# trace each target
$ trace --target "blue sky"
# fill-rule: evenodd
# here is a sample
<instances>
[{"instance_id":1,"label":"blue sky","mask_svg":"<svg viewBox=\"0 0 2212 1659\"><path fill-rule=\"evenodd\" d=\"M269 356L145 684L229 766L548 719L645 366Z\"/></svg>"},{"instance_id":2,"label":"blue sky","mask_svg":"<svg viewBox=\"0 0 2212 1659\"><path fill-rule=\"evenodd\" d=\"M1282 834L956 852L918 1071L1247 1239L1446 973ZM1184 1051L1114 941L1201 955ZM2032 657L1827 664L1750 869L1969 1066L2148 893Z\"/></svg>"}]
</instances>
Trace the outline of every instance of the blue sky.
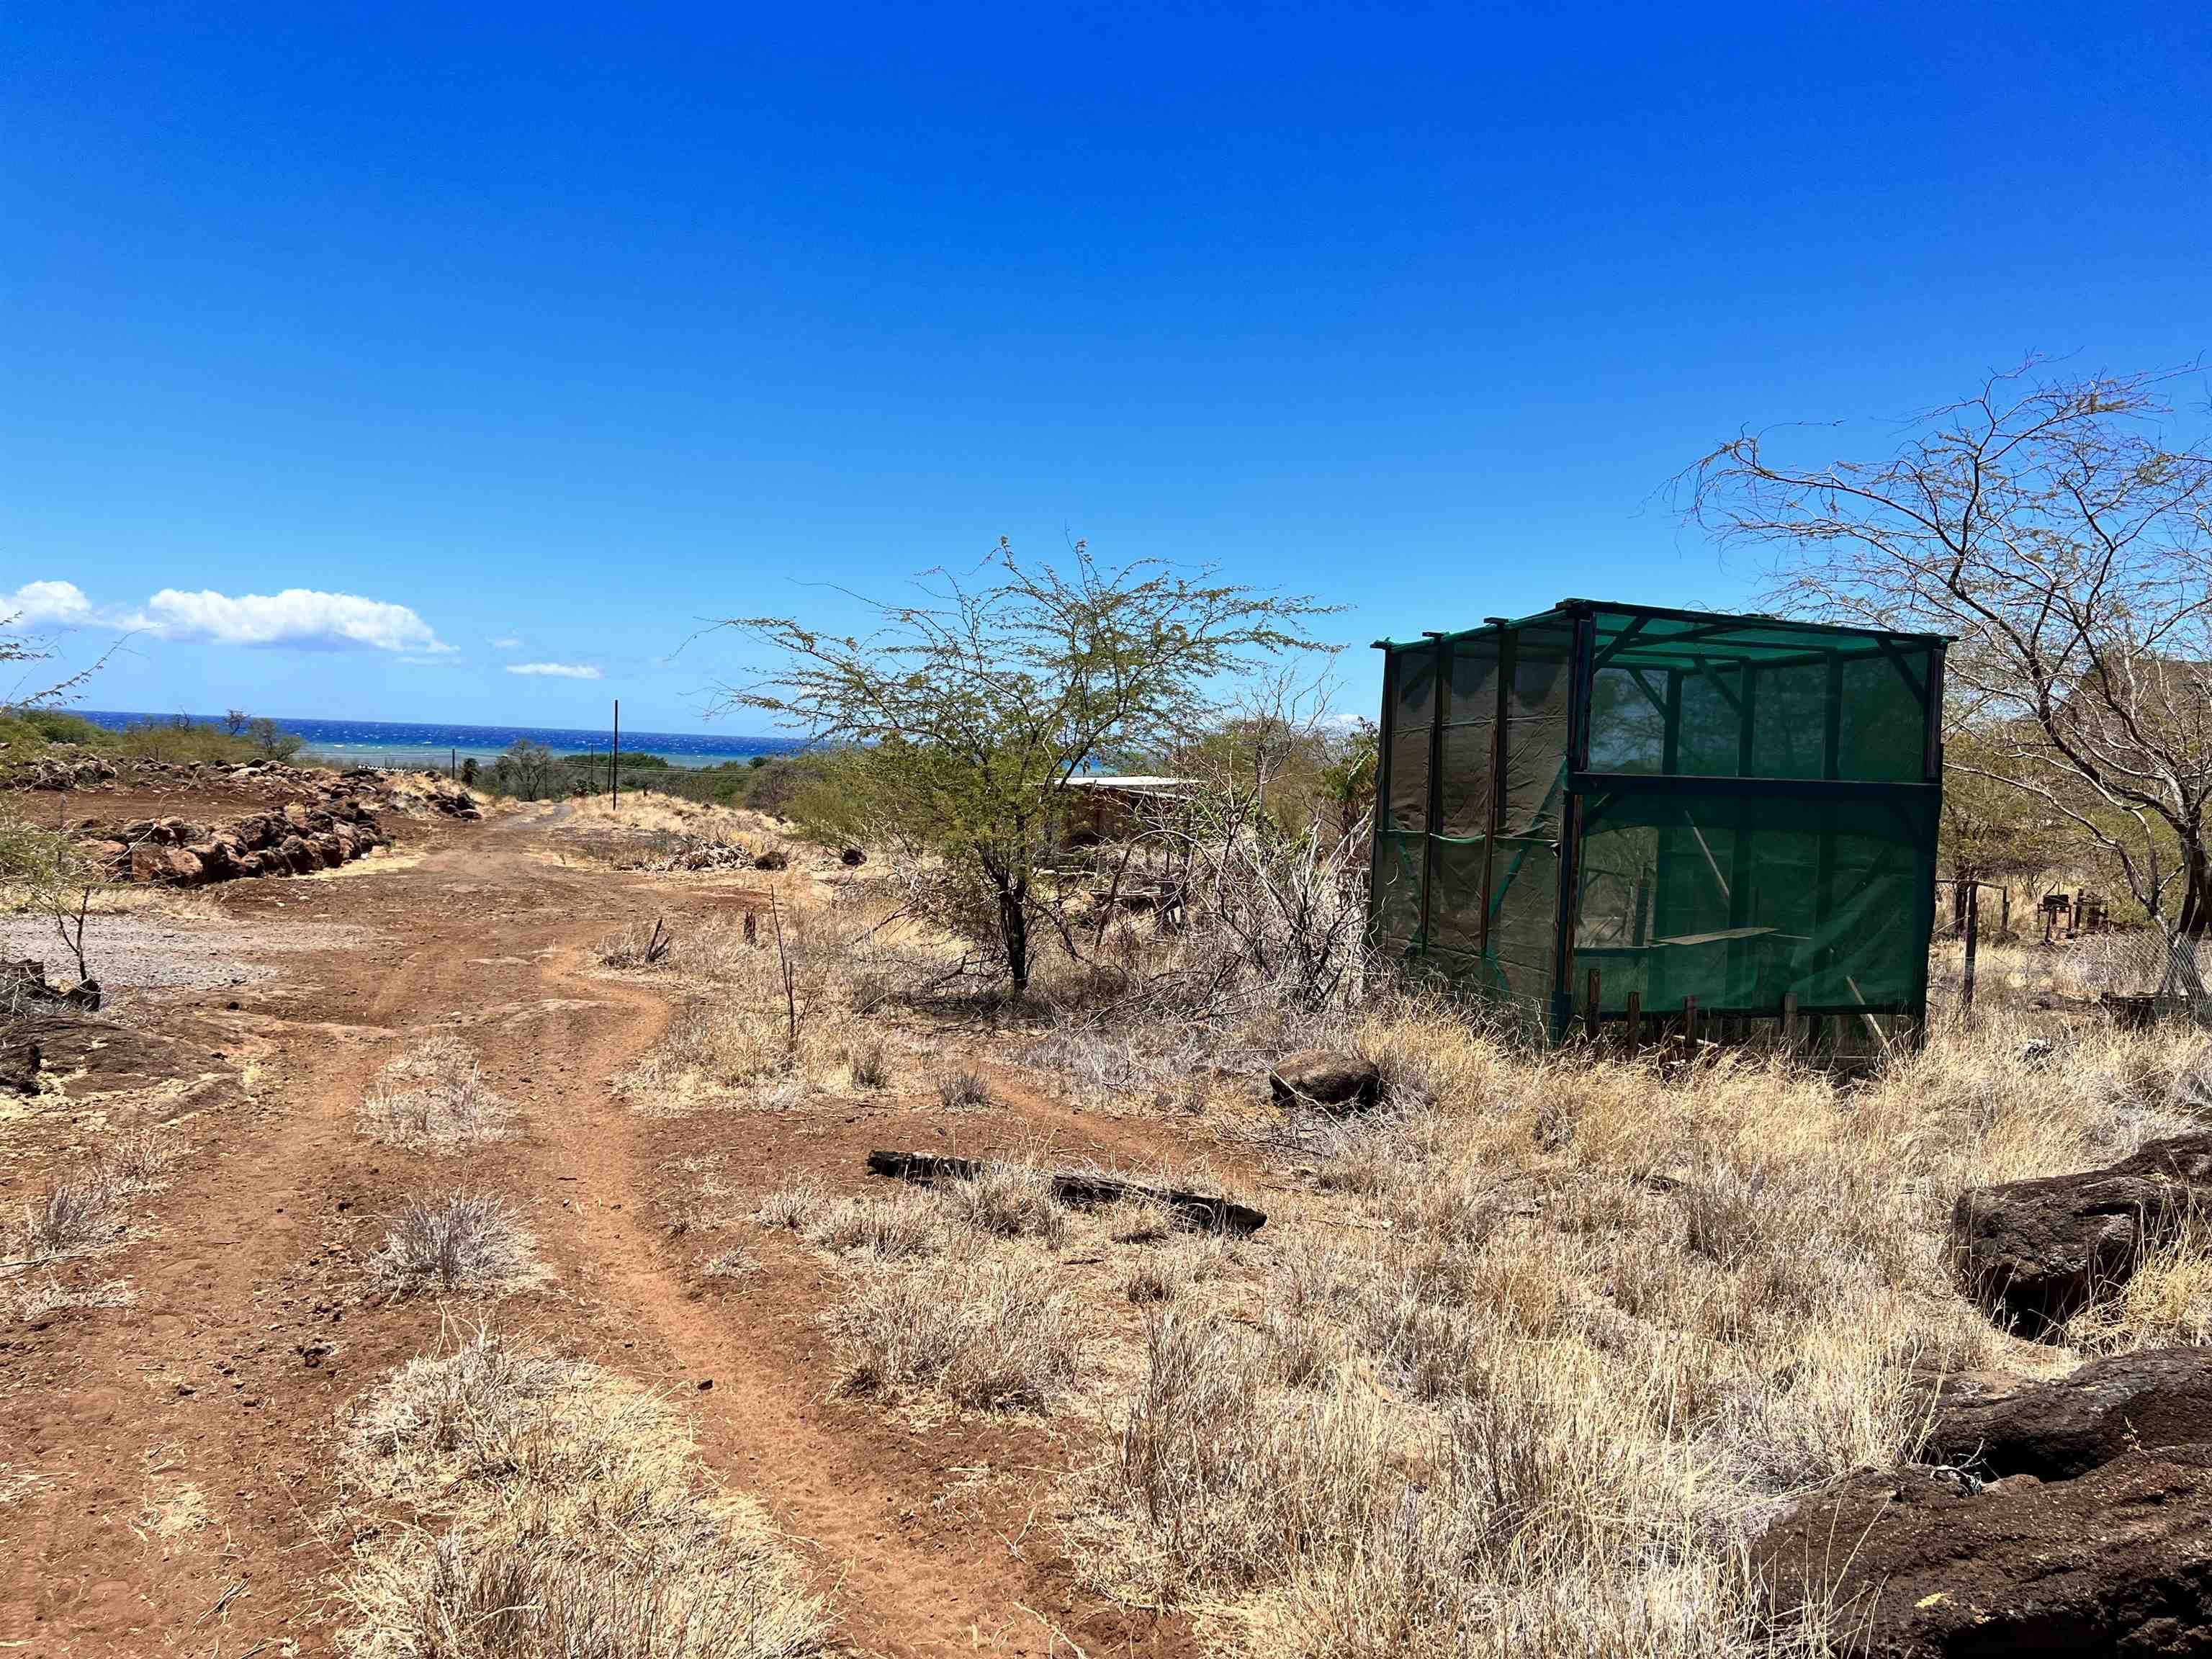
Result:
<instances>
[{"instance_id":1,"label":"blue sky","mask_svg":"<svg viewBox=\"0 0 2212 1659\"><path fill-rule=\"evenodd\" d=\"M638 729L696 726L706 684L743 665L727 635L683 646L702 618L773 611L845 621L833 584L881 592L927 565L972 563L1003 533L1035 556L1081 536L1103 557L1169 556L1341 602L1346 642L1535 610L1568 593L1725 606L1746 601L1758 572L1722 561L1656 495L1669 477L1741 424L1840 419L1839 444L1882 449L1901 418L2038 349L2116 369L2166 366L2212 349L2212 18L2203 6L1092 9L66 6L15 0L0 25L0 596L25 587L74 660L137 626L88 699L93 706L592 726L617 695ZM1345 657L1347 707L1372 701L1372 653Z\"/></svg>"}]
</instances>

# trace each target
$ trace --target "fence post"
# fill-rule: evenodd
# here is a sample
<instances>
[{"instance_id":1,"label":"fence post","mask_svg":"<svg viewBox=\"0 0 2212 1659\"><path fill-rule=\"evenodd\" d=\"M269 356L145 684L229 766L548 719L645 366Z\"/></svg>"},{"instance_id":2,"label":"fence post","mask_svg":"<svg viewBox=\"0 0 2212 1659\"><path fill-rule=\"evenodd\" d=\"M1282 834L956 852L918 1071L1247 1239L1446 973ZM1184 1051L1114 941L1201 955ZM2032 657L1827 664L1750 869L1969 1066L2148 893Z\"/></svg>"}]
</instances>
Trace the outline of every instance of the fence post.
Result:
<instances>
[{"instance_id":1,"label":"fence post","mask_svg":"<svg viewBox=\"0 0 2212 1659\"><path fill-rule=\"evenodd\" d=\"M1629 1054L1633 1056L1640 1045L1642 1013L1640 991L1632 989L1627 993L1626 1002L1626 1015Z\"/></svg>"},{"instance_id":2,"label":"fence post","mask_svg":"<svg viewBox=\"0 0 2212 1659\"><path fill-rule=\"evenodd\" d=\"M1586 1037L1594 1047L1598 1042L1601 1031L1601 976L1599 969L1592 969L1587 974L1584 1018Z\"/></svg>"},{"instance_id":3,"label":"fence post","mask_svg":"<svg viewBox=\"0 0 2212 1659\"><path fill-rule=\"evenodd\" d=\"M1693 1052L1698 1042L1697 1030L1698 1018L1697 1000L1694 995L1686 995L1683 1000L1683 1018L1686 1046Z\"/></svg>"},{"instance_id":4,"label":"fence post","mask_svg":"<svg viewBox=\"0 0 2212 1659\"><path fill-rule=\"evenodd\" d=\"M1978 882L1967 884L1964 927L1965 937L1960 1005L1962 1014L1971 1014L1975 986L1978 947Z\"/></svg>"},{"instance_id":5,"label":"fence post","mask_svg":"<svg viewBox=\"0 0 2212 1659\"><path fill-rule=\"evenodd\" d=\"M1785 993L1782 1001L1780 1018L1783 1045L1785 1054L1794 1058L1796 1051L1798 1031L1798 1007L1796 993L1793 990Z\"/></svg>"}]
</instances>

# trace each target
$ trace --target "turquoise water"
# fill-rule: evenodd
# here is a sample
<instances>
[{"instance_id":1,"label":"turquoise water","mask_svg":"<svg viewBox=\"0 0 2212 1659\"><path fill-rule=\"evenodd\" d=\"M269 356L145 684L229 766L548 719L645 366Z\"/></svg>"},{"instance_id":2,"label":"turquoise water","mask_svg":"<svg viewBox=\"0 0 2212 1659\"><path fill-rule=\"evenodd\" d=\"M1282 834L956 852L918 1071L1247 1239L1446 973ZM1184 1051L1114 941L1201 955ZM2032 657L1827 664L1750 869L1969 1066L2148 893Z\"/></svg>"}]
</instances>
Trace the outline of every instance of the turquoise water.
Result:
<instances>
[{"instance_id":1,"label":"turquoise water","mask_svg":"<svg viewBox=\"0 0 2212 1659\"><path fill-rule=\"evenodd\" d=\"M396 766L446 764L450 756L489 761L521 738L564 755L607 752L612 733L568 728L301 719L276 721L284 731L298 735L311 752L339 765ZM624 751L658 754L677 767L699 768L792 752L803 746L799 740L718 732L669 733L624 729L620 740ZM116 730L140 721L166 722L174 716L124 712L70 709L97 726ZM216 717L193 715L194 724L222 725Z\"/></svg>"}]
</instances>

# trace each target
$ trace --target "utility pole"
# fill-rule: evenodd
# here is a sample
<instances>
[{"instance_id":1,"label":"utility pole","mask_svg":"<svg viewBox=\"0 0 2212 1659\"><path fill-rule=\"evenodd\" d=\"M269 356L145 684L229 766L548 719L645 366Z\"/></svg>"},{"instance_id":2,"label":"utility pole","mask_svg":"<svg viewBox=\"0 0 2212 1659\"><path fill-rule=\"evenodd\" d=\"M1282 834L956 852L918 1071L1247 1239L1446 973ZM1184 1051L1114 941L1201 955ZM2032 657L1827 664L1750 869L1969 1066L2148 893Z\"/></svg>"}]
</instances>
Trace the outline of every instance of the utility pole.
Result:
<instances>
[{"instance_id":1,"label":"utility pole","mask_svg":"<svg viewBox=\"0 0 2212 1659\"><path fill-rule=\"evenodd\" d=\"M619 802L619 699L616 698L613 706L613 733L611 754L611 790L612 807L618 811Z\"/></svg>"}]
</instances>

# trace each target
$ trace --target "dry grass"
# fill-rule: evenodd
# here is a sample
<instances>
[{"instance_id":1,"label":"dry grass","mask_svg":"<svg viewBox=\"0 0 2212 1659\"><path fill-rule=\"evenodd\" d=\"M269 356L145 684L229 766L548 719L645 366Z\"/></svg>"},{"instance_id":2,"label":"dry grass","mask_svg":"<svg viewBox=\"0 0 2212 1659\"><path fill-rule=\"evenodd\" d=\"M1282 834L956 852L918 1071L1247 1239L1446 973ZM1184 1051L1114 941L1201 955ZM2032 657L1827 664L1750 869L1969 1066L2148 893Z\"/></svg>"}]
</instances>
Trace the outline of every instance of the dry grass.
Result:
<instances>
[{"instance_id":1,"label":"dry grass","mask_svg":"<svg viewBox=\"0 0 2212 1659\"><path fill-rule=\"evenodd\" d=\"M739 918L722 915L688 923L679 933L666 964L689 991L657 1047L620 1082L640 1110L675 1111L716 1103L787 1109L810 1091L843 1086L871 1091L890 1081L890 1049L882 1033L869 1027L866 1015L903 986L923 982L942 969L936 946L919 941L885 901L860 897L785 908L781 949L770 917L758 918L754 940L746 941Z\"/></svg>"},{"instance_id":2,"label":"dry grass","mask_svg":"<svg viewBox=\"0 0 2212 1659\"><path fill-rule=\"evenodd\" d=\"M2189 1030L2123 1035L2094 1018L2065 1027L2022 1004L1995 995L1972 1029L1945 1023L1928 1046L1856 1087L1744 1055L1687 1069L1530 1053L1435 1004L1385 1000L1337 1036L1385 1064L1387 1106L1365 1121L1291 1137L1313 1176L1305 1203L1279 1206L1261 1242L1259 1316L1164 1257L1132 1267L1122 1289L1152 1314L1140 1385L1074 1538L1096 1582L1127 1597L1194 1609L1225 1644L1263 1654L1770 1654L1842 1649L1842 1629L1765 1630L1741 1544L1790 1495L1857 1468L1910 1460L1923 1439L1934 1380L1964 1367L2046 1376L2093 1348L2203 1338L2212 1302L2205 1239L2193 1230L2069 1332L2071 1352L2021 1343L1995 1331L1954 1288L1945 1231L1963 1187L2104 1164L2190 1121L2209 1042Z\"/></svg>"},{"instance_id":3,"label":"dry grass","mask_svg":"<svg viewBox=\"0 0 2212 1659\"><path fill-rule=\"evenodd\" d=\"M788 1550L756 1506L712 1483L678 1419L658 1401L593 1367L479 1330L450 1352L414 1359L354 1409L346 1428L345 1468L364 1498L402 1525L349 1524L359 1542L340 1586L349 1619L341 1645L360 1659L517 1659L555 1653L601 1659L792 1659L821 1651L829 1629L820 1599L806 1592Z\"/></svg>"},{"instance_id":4,"label":"dry grass","mask_svg":"<svg viewBox=\"0 0 2212 1659\"><path fill-rule=\"evenodd\" d=\"M508 1138L514 1131L515 1108L483 1082L475 1051L457 1037L441 1032L385 1067L377 1084L362 1101L358 1117L362 1132L380 1141L417 1150L447 1150Z\"/></svg>"},{"instance_id":5,"label":"dry grass","mask_svg":"<svg viewBox=\"0 0 2212 1659\"><path fill-rule=\"evenodd\" d=\"M985 1163L972 1177L945 1184L937 1197L957 1221L982 1233L1005 1238L1034 1238L1050 1247L1058 1247L1067 1236L1067 1212L1055 1198L1042 1163L1034 1156Z\"/></svg>"},{"instance_id":6,"label":"dry grass","mask_svg":"<svg viewBox=\"0 0 2212 1659\"><path fill-rule=\"evenodd\" d=\"M127 1233L131 1201L140 1194L160 1188L174 1157L171 1142L161 1131L144 1129L125 1133L94 1148L75 1170L48 1184L36 1198L24 1204L9 1255L33 1263L45 1263L97 1252L118 1243Z\"/></svg>"},{"instance_id":7,"label":"dry grass","mask_svg":"<svg viewBox=\"0 0 2212 1659\"><path fill-rule=\"evenodd\" d=\"M389 1223L384 1242L368 1262L368 1277L371 1288L393 1299L431 1288L491 1293L514 1288L544 1276L533 1255L533 1239L512 1206L493 1194L456 1190L443 1194L410 1197Z\"/></svg>"},{"instance_id":8,"label":"dry grass","mask_svg":"<svg viewBox=\"0 0 2212 1659\"><path fill-rule=\"evenodd\" d=\"M962 1253L860 1279L853 1294L832 1310L829 1321L847 1362L842 1385L847 1392L890 1400L930 1395L968 1410L1046 1411L1074 1383L1085 1347L1084 1321L1049 1264Z\"/></svg>"},{"instance_id":9,"label":"dry grass","mask_svg":"<svg viewBox=\"0 0 2212 1659\"><path fill-rule=\"evenodd\" d=\"M0 1304L13 1320L26 1324L38 1324L61 1312L82 1309L112 1309L133 1306L137 1299L136 1291L126 1279L79 1285L64 1284L49 1273L42 1281L17 1283L0 1288Z\"/></svg>"}]
</instances>

